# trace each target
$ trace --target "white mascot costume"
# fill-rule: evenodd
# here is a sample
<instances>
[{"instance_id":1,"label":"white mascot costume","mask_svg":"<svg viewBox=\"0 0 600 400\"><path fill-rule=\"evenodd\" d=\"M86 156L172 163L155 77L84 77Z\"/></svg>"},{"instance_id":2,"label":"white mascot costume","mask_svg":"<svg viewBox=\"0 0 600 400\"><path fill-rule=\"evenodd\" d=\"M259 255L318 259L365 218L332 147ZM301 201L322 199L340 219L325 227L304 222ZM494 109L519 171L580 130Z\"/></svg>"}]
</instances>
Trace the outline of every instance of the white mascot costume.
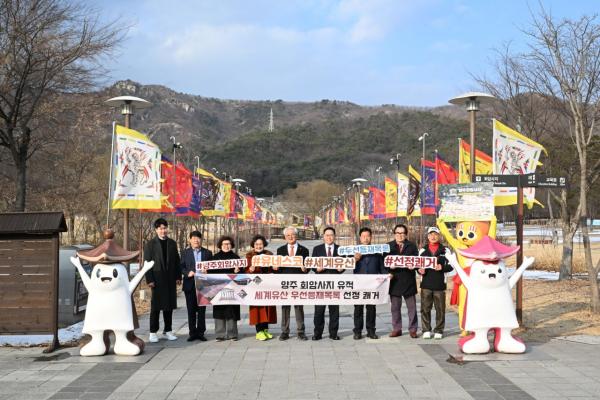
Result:
<instances>
[{"instance_id":1,"label":"white mascot costume","mask_svg":"<svg viewBox=\"0 0 600 400\"><path fill-rule=\"evenodd\" d=\"M150 270L154 263L146 261L143 267L130 282L124 265L120 263L134 259L139 252L128 252L112 241L112 233L108 233L106 242L94 249L76 253L80 258L92 262L98 262L93 269L89 277L77 257L71 257L71 261L78 271L84 285L89 293L84 322L83 333L91 335L91 341L80 349L80 356L98 356L106 354L111 344L106 342L108 337L104 332L113 331L115 336L114 354L132 356L140 354L143 349L143 341L140 345L136 336L127 334L134 331L134 322L132 304L132 294L146 272Z\"/></svg>"},{"instance_id":2,"label":"white mascot costume","mask_svg":"<svg viewBox=\"0 0 600 400\"><path fill-rule=\"evenodd\" d=\"M534 258L526 257L520 267L509 277L503 259L514 254L519 250L519 246L506 246L485 235L479 242L467 249L459 249L460 254L469 259L471 269L469 276L465 273L458 263L456 255L447 249L445 256L460 277L467 290L468 298L466 309L466 315L465 330L474 333L459 339L459 347L463 353L472 354L481 354L490 352L490 344L488 340L488 332L493 329L495 333L494 348L495 352L512 353L525 353L526 345L519 339L512 336L511 331L519 327L516 317L511 291L526 269L533 264Z\"/></svg>"}]
</instances>

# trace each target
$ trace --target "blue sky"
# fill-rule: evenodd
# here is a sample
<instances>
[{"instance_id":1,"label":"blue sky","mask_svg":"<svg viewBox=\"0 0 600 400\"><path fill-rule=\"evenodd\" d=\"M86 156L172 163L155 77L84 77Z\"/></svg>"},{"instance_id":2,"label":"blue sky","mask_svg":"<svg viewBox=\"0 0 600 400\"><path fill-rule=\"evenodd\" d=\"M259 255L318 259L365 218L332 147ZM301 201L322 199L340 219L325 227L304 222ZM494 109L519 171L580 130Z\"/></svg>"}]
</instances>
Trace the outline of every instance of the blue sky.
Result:
<instances>
[{"instance_id":1,"label":"blue sky","mask_svg":"<svg viewBox=\"0 0 600 400\"><path fill-rule=\"evenodd\" d=\"M477 89L469 74L491 74L490 61L494 56L493 49L511 41L516 48L524 47L524 36L520 30L529 24L531 12L539 8L538 1L384 0L287 0L271 1L215 0L211 1L159 0L138 1L94 0L94 6L103 20L119 19L132 26L116 57L107 63L112 80L129 79L145 84L161 84L182 92L225 99L308 101L327 99L346 100L365 105L392 104L422 106L446 105L448 99L467 90ZM541 3L556 17L575 18L598 11L598 0L548 0Z\"/></svg>"}]
</instances>

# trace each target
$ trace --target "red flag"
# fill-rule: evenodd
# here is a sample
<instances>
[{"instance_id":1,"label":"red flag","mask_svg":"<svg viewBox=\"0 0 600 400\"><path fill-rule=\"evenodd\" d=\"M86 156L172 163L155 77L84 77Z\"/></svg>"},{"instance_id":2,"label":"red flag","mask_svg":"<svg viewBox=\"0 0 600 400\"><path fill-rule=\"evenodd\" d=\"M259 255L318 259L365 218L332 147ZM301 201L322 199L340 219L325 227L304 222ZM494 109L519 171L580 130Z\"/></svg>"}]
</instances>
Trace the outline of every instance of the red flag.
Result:
<instances>
[{"instance_id":1,"label":"red flag","mask_svg":"<svg viewBox=\"0 0 600 400\"><path fill-rule=\"evenodd\" d=\"M172 161L162 155L161 166L161 209L146 210L152 212L170 213L174 211L174 206L181 215L188 215L188 213L192 199L193 186L192 185L192 175L191 171L187 170L183 164L178 163L174 170Z\"/></svg>"},{"instance_id":2,"label":"red flag","mask_svg":"<svg viewBox=\"0 0 600 400\"><path fill-rule=\"evenodd\" d=\"M439 156L439 154L436 154L436 160L435 165L437 176L437 184L454 184L458 183L458 172L448 163Z\"/></svg>"},{"instance_id":3,"label":"red flag","mask_svg":"<svg viewBox=\"0 0 600 400\"><path fill-rule=\"evenodd\" d=\"M436 176L435 203L436 206L439 206L438 185L443 184L457 184L459 181L459 175L457 171L448 163L440 157L436 151L436 158L435 162Z\"/></svg>"},{"instance_id":4,"label":"red flag","mask_svg":"<svg viewBox=\"0 0 600 400\"><path fill-rule=\"evenodd\" d=\"M385 198L385 190L375 187L370 187L369 189L371 193L372 199L372 212L369 216L375 219L383 219L386 217Z\"/></svg>"}]
</instances>

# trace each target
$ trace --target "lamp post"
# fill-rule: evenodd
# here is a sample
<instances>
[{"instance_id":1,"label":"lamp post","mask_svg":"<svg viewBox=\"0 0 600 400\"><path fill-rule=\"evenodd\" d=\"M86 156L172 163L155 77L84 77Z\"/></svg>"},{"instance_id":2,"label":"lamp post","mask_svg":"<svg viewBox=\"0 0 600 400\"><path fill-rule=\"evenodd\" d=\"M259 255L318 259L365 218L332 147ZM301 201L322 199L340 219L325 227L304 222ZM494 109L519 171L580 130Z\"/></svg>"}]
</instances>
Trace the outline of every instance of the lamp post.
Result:
<instances>
[{"instance_id":1,"label":"lamp post","mask_svg":"<svg viewBox=\"0 0 600 400\"><path fill-rule=\"evenodd\" d=\"M176 142L176 138L172 135L169 139L173 142L172 146L173 152L173 178L172 180L173 184L172 188L173 192L173 202L172 206L173 210L172 216L173 220L173 229L176 243L178 241L178 235L176 223L176 196L177 192L176 187L177 182L176 171L176 149L182 149L183 147L180 142Z\"/></svg>"},{"instance_id":2,"label":"lamp post","mask_svg":"<svg viewBox=\"0 0 600 400\"><path fill-rule=\"evenodd\" d=\"M469 113L470 129L470 173L471 182L473 180L476 173L476 159L475 155L476 147L476 112L479 111L479 106L482 104L489 104L496 98L490 94L479 92L467 92L449 100L449 103L456 105L464 105Z\"/></svg>"},{"instance_id":3,"label":"lamp post","mask_svg":"<svg viewBox=\"0 0 600 400\"><path fill-rule=\"evenodd\" d=\"M379 188L380 188L381 176L381 172L383 168L380 166L378 166L375 171L377 174L377 182L376 187Z\"/></svg>"},{"instance_id":4,"label":"lamp post","mask_svg":"<svg viewBox=\"0 0 600 400\"><path fill-rule=\"evenodd\" d=\"M423 217L424 195L424 184L425 180L424 173L424 166L426 147L426 137L429 136L429 133L425 132L417 139L422 142L422 147L421 170L421 178L420 201L420 205L421 209L420 222L419 243L422 244L423 228Z\"/></svg>"},{"instance_id":5,"label":"lamp post","mask_svg":"<svg viewBox=\"0 0 600 400\"><path fill-rule=\"evenodd\" d=\"M395 164L397 168L397 173L401 172L400 171L400 153L396 153L395 157L390 158L390 165L394 165ZM399 221L398 218L398 210L396 205L396 211L395 224L397 225ZM397 180L397 184L399 185L398 179L398 175L396 178Z\"/></svg>"},{"instance_id":6,"label":"lamp post","mask_svg":"<svg viewBox=\"0 0 600 400\"><path fill-rule=\"evenodd\" d=\"M194 172L194 176L198 176L198 171L200 168L200 157L196 155L194 158L196 161L196 167L197 167L195 171Z\"/></svg>"},{"instance_id":7,"label":"lamp post","mask_svg":"<svg viewBox=\"0 0 600 400\"><path fill-rule=\"evenodd\" d=\"M236 227L235 232L236 247L238 252L239 252L239 222L237 219L237 214L235 211L235 207L234 209L235 219L235 223ZM233 182L238 192L241 185L247 182L243 179L239 178L234 178L230 180ZM235 206L235 199L234 201L234 208Z\"/></svg>"},{"instance_id":8,"label":"lamp post","mask_svg":"<svg viewBox=\"0 0 600 400\"><path fill-rule=\"evenodd\" d=\"M360 223L361 213L361 205L360 188L363 183L368 181L366 179L362 178L359 177L352 180L353 184L357 189L357 199L358 209L357 222L356 233L357 241L359 238Z\"/></svg>"},{"instance_id":9,"label":"lamp post","mask_svg":"<svg viewBox=\"0 0 600 400\"><path fill-rule=\"evenodd\" d=\"M153 104L141 98L132 96L118 96L105 101L106 104L111 107L120 107L120 112L125 118L125 127L129 129L131 125L131 117L136 109L144 109L149 107ZM129 209L123 209L123 248L128 251L129 248ZM110 212L110 201L111 193L109 189L109 207L107 213L107 228L108 228ZM112 179L112 164L113 160L111 160L111 181ZM114 131L113 133L113 144L114 142ZM112 182L109 183L112 187ZM111 154L114 148L111 150Z\"/></svg>"}]
</instances>

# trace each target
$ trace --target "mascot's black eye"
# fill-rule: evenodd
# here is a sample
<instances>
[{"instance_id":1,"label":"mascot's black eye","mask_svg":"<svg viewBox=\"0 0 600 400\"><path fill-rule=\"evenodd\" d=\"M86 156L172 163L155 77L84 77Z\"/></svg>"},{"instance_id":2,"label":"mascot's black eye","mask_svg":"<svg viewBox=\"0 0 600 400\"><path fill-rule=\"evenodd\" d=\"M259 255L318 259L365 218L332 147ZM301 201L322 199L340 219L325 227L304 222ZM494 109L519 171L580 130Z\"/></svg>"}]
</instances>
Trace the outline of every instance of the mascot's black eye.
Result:
<instances>
[{"instance_id":1,"label":"mascot's black eye","mask_svg":"<svg viewBox=\"0 0 600 400\"><path fill-rule=\"evenodd\" d=\"M468 236L469 239L473 239L475 236L475 235L473 232L469 232L467 236Z\"/></svg>"},{"instance_id":2,"label":"mascot's black eye","mask_svg":"<svg viewBox=\"0 0 600 400\"><path fill-rule=\"evenodd\" d=\"M500 268L498 268L498 273L502 273L502 269Z\"/></svg>"},{"instance_id":3,"label":"mascot's black eye","mask_svg":"<svg viewBox=\"0 0 600 400\"><path fill-rule=\"evenodd\" d=\"M461 237L465 236L464 235L463 231L461 230L458 231L458 236Z\"/></svg>"},{"instance_id":4,"label":"mascot's black eye","mask_svg":"<svg viewBox=\"0 0 600 400\"><path fill-rule=\"evenodd\" d=\"M113 269L113 277L116 278L117 278L118 274L118 273L117 269Z\"/></svg>"},{"instance_id":5,"label":"mascot's black eye","mask_svg":"<svg viewBox=\"0 0 600 400\"><path fill-rule=\"evenodd\" d=\"M97 269L96 275L98 279L99 277L100 279L100 269Z\"/></svg>"}]
</instances>

